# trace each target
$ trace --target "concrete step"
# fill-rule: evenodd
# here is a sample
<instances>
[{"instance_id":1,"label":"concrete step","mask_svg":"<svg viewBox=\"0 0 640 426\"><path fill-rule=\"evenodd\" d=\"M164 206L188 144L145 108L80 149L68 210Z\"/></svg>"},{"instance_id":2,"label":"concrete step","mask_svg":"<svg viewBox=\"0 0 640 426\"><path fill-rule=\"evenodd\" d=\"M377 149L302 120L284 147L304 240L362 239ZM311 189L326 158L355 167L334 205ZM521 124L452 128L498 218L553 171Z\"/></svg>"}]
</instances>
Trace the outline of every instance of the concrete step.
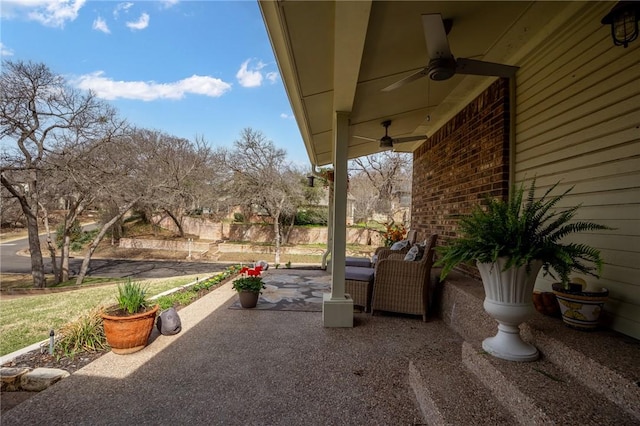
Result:
<instances>
[{"instance_id":1,"label":"concrete step","mask_svg":"<svg viewBox=\"0 0 640 426\"><path fill-rule=\"evenodd\" d=\"M414 393L426 425L512 425L516 423L515 417L504 408L490 393L478 379L465 369L462 363L462 339L451 338L446 345L425 348L418 353L410 360L409 369L409 383Z\"/></svg>"},{"instance_id":2,"label":"concrete step","mask_svg":"<svg viewBox=\"0 0 640 426\"><path fill-rule=\"evenodd\" d=\"M486 353L479 344L474 345L462 339L451 330L451 334L439 333L438 339L430 341L409 359L408 380L426 425L558 425L625 425L640 424L637 417L627 410L621 410L619 405L583 384L572 375L549 360L544 358L534 362L514 362L498 359Z\"/></svg>"},{"instance_id":3,"label":"concrete step","mask_svg":"<svg viewBox=\"0 0 640 426\"><path fill-rule=\"evenodd\" d=\"M613 331L605 330L590 332L577 331L560 324L562 320L539 315L521 326L521 333L524 339L535 345L543 355L544 360L551 362L576 379L581 385L599 393L608 400L635 417L640 425L640 342L634 339Z\"/></svg>"},{"instance_id":4,"label":"concrete step","mask_svg":"<svg viewBox=\"0 0 640 426\"><path fill-rule=\"evenodd\" d=\"M542 360L531 363L525 363L523 368L536 368L542 371L550 371L552 376L563 377L563 383L571 383L575 388L574 392L596 393L604 407L611 403L640 423L640 341L606 329L589 332L580 331L566 327L560 318L552 318L537 313L534 318L520 326L523 339L538 347ZM439 309L443 321L464 339L470 345L480 351L482 339L495 335L498 325L483 309L484 292L481 282L453 272L447 279L440 290ZM534 369L538 373L528 377L545 376ZM511 380L517 383L519 379L515 375ZM505 361L500 361L509 364L522 364ZM556 404L562 404L560 399Z\"/></svg>"},{"instance_id":5,"label":"concrete step","mask_svg":"<svg viewBox=\"0 0 640 426\"><path fill-rule=\"evenodd\" d=\"M544 359L534 362L513 362L499 359L485 353L479 348L465 342L462 348L463 363L484 385L490 394L499 401L516 419L520 425L545 425L564 424L587 425L628 425L637 424L637 419L583 384L553 363Z\"/></svg>"}]
</instances>

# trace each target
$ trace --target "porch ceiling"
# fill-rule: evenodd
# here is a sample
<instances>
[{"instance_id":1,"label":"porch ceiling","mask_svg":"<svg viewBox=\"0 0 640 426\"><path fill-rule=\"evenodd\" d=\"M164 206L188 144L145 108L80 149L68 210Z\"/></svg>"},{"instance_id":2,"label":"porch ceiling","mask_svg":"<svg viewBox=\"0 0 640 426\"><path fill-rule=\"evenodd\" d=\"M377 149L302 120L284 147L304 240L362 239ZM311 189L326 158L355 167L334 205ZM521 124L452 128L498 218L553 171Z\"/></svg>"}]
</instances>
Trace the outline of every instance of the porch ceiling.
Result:
<instances>
[{"instance_id":1,"label":"porch ceiling","mask_svg":"<svg viewBox=\"0 0 640 426\"><path fill-rule=\"evenodd\" d=\"M378 143L355 138L354 135L377 139L384 135L382 120L393 120L388 133L394 137L421 135L430 136L491 83L496 78L457 75L446 81L432 82L426 77L391 92L381 92L383 88L425 67L428 60L421 19L421 14L438 13L454 22L448 37L451 49L455 57L471 58L519 66L524 52L534 45L533 41L548 34L544 30L549 22L560 19L569 2L514 2L386 1L367 2L291 1L259 1L285 86L311 162L316 165L330 164L332 160L332 111L351 111L348 157L352 158L379 152ZM398 146L404 151L413 151L423 142L419 141Z\"/></svg>"}]
</instances>

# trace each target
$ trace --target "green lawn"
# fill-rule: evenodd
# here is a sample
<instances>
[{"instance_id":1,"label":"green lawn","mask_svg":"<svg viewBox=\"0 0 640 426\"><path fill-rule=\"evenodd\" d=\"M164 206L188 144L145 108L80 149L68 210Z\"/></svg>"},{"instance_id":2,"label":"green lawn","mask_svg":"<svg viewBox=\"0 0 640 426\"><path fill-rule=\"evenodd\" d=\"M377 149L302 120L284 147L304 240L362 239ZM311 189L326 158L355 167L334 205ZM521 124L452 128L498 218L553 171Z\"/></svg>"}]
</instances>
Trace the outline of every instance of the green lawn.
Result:
<instances>
[{"instance_id":1,"label":"green lawn","mask_svg":"<svg viewBox=\"0 0 640 426\"><path fill-rule=\"evenodd\" d=\"M96 307L114 305L117 292L117 284L81 289L72 291L39 295L0 299L0 356L13 352L34 343L47 339L52 328L57 331L61 325L74 320ZM194 281L196 277L203 278L214 275L213 273L208 275L201 274L178 277L142 281L143 285L147 286L149 298L162 292Z\"/></svg>"}]
</instances>

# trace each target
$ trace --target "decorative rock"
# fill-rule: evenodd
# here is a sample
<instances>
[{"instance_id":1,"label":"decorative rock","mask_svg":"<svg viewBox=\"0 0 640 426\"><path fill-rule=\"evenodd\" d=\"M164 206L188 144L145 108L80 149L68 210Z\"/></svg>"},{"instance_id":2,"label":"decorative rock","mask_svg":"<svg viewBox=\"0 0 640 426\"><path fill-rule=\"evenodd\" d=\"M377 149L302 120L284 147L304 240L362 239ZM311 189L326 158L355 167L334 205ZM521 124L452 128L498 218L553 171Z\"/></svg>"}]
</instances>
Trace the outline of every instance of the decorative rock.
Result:
<instances>
[{"instance_id":1,"label":"decorative rock","mask_svg":"<svg viewBox=\"0 0 640 426\"><path fill-rule=\"evenodd\" d=\"M255 266L261 266L263 271L265 271L269 269L269 265L267 261L263 260L258 260L255 264Z\"/></svg>"},{"instance_id":2,"label":"decorative rock","mask_svg":"<svg viewBox=\"0 0 640 426\"><path fill-rule=\"evenodd\" d=\"M25 367L3 367L0 369L1 385L1 391L16 391L20 389L21 381L21 377L30 371L30 369Z\"/></svg>"},{"instance_id":3,"label":"decorative rock","mask_svg":"<svg viewBox=\"0 0 640 426\"><path fill-rule=\"evenodd\" d=\"M175 308L171 307L160 314L157 320L156 325L159 332L163 335L175 335L181 331L181 321L179 316Z\"/></svg>"},{"instance_id":4,"label":"decorative rock","mask_svg":"<svg viewBox=\"0 0 640 426\"><path fill-rule=\"evenodd\" d=\"M71 374L64 370L52 368L37 368L25 374L21 378L21 386L22 390L31 391L42 391L62 379L69 376Z\"/></svg>"}]
</instances>

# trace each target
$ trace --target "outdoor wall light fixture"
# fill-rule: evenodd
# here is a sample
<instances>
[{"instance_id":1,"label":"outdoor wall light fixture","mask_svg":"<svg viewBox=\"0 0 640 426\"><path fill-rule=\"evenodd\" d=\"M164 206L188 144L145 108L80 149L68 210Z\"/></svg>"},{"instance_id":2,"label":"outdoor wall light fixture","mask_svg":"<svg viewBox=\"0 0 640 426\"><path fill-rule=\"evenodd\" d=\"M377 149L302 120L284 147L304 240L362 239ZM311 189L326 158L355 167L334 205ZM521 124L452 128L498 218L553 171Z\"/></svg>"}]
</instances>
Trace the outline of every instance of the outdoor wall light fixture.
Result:
<instances>
[{"instance_id":1,"label":"outdoor wall light fixture","mask_svg":"<svg viewBox=\"0 0 640 426\"><path fill-rule=\"evenodd\" d=\"M314 187L314 182L316 177L313 175L308 175L307 178L307 186L310 187Z\"/></svg>"},{"instance_id":2,"label":"outdoor wall light fixture","mask_svg":"<svg viewBox=\"0 0 640 426\"><path fill-rule=\"evenodd\" d=\"M640 18L640 2L634 1L619 1L601 21L602 25L611 25L611 34L613 39L614 45L628 47L628 44L638 38L638 21Z\"/></svg>"}]
</instances>

